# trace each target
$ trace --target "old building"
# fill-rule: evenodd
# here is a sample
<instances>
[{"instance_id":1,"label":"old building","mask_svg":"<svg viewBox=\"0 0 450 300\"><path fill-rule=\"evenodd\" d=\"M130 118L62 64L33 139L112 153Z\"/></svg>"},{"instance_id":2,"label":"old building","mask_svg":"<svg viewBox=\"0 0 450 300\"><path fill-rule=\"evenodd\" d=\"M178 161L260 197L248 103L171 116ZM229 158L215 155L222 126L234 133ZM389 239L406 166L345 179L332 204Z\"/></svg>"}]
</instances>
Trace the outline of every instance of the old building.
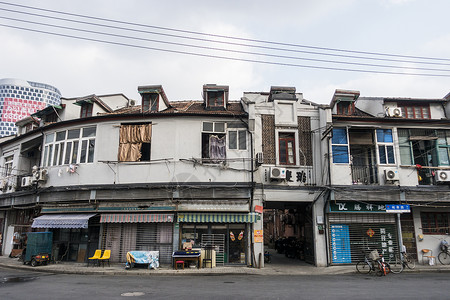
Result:
<instances>
[{"instance_id":1,"label":"old building","mask_svg":"<svg viewBox=\"0 0 450 300\"><path fill-rule=\"evenodd\" d=\"M5 216L4 242L20 231L49 229L54 232L54 252L56 260L83 261L98 248L112 250L111 261L125 262L127 252L133 250L160 250L160 263L171 263L171 252L190 242L194 248L214 243L217 254L216 264L252 264L253 251L251 235L254 223L259 221L260 216L252 210L252 174L253 162L250 153L251 140L247 126L247 115L238 101L228 101L228 86L203 85L203 101L170 101L161 85L138 86L142 104L136 105L122 94L101 96L92 95L80 98L64 99L61 106L45 108L33 116L40 119L40 127L1 143L1 164L10 171L3 179L9 182L0 197L0 208ZM7 255L15 245L4 244L3 249ZM19 219L25 213L26 220ZM30 119L21 124L35 121Z\"/></svg>"},{"instance_id":2,"label":"old building","mask_svg":"<svg viewBox=\"0 0 450 300\"><path fill-rule=\"evenodd\" d=\"M356 262L362 257L364 251L378 249L387 258L392 257L404 244L408 252L422 262L423 249L431 249L434 255L439 254L439 242L448 237L449 228L450 174L449 151L450 147L449 114L449 97L434 99L359 97L359 91L336 90L330 105L332 109L333 127L327 137L331 152L330 171L331 183L327 206L329 264Z\"/></svg>"}]
</instances>

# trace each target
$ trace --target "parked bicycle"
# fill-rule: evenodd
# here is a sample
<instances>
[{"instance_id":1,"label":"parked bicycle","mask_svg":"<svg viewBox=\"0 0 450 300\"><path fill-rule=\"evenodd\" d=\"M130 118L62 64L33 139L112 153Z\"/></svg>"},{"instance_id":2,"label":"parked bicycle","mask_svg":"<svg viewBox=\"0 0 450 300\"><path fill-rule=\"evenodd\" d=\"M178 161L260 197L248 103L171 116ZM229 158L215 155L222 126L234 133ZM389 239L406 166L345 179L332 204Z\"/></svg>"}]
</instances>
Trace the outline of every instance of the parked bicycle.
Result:
<instances>
[{"instance_id":1,"label":"parked bicycle","mask_svg":"<svg viewBox=\"0 0 450 300\"><path fill-rule=\"evenodd\" d=\"M438 258L441 264L445 265L449 265L450 263L450 255L448 242L446 240L442 240L444 241L441 241L441 246L440 244L441 251L438 256Z\"/></svg>"},{"instance_id":2,"label":"parked bicycle","mask_svg":"<svg viewBox=\"0 0 450 300\"><path fill-rule=\"evenodd\" d=\"M377 250L374 250L370 252L369 256L368 257L364 251L364 260L359 261L356 265L356 269L358 273L364 274L368 274L372 272L379 276L387 275L391 270L389 264L385 262L383 257L379 255Z\"/></svg>"},{"instance_id":3,"label":"parked bicycle","mask_svg":"<svg viewBox=\"0 0 450 300\"><path fill-rule=\"evenodd\" d=\"M402 251L399 255L396 253L393 259L390 259L388 263L390 267L391 272L395 274L401 273L406 267L410 269L414 269L415 267L415 260L412 256L407 253Z\"/></svg>"}]
</instances>

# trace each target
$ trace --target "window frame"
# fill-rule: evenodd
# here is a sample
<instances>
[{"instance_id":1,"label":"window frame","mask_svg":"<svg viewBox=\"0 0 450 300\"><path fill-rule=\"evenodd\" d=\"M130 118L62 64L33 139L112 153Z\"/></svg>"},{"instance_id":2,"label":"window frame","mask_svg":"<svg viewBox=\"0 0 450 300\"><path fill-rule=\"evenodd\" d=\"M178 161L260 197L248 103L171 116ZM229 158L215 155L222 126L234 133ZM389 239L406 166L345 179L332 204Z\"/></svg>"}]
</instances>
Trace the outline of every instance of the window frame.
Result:
<instances>
[{"instance_id":1,"label":"window frame","mask_svg":"<svg viewBox=\"0 0 450 300\"><path fill-rule=\"evenodd\" d=\"M277 136L278 144L277 142L278 148L278 154L277 158L278 160L278 164L281 165L292 166L297 164L296 139L297 141L296 134L297 133L290 131L279 131ZM291 142L292 154L291 156L289 153L289 145ZM283 153L284 152L284 158L282 161L282 157ZM289 162L290 158L292 158L292 162ZM284 151L281 151L283 147Z\"/></svg>"},{"instance_id":2,"label":"window frame","mask_svg":"<svg viewBox=\"0 0 450 300\"><path fill-rule=\"evenodd\" d=\"M352 115L355 111L355 102L353 101L340 101L335 105L337 106L336 111L338 115Z\"/></svg>"},{"instance_id":3,"label":"window frame","mask_svg":"<svg viewBox=\"0 0 450 300\"><path fill-rule=\"evenodd\" d=\"M236 150L241 151L247 150L247 132L246 130L242 130L237 129L233 130L228 130L228 149L232 150ZM236 134L236 138L235 141L236 145L231 146L232 141L231 134ZM241 147L241 142L244 146L245 147Z\"/></svg>"},{"instance_id":4,"label":"window frame","mask_svg":"<svg viewBox=\"0 0 450 300\"><path fill-rule=\"evenodd\" d=\"M6 176L10 176L12 173L13 167L14 155L7 155L9 156L5 156L4 163L4 168L3 175Z\"/></svg>"},{"instance_id":5,"label":"window frame","mask_svg":"<svg viewBox=\"0 0 450 300\"><path fill-rule=\"evenodd\" d=\"M398 107L400 107L402 111L402 116L403 114L404 118L411 119L431 119L431 112L429 104L423 104L405 105L399 104ZM420 110L420 116L417 116L417 109ZM425 114L424 115L424 110L426 110ZM426 116L428 117L423 117Z\"/></svg>"},{"instance_id":6,"label":"window frame","mask_svg":"<svg viewBox=\"0 0 450 300\"><path fill-rule=\"evenodd\" d=\"M201 156L203 161L210 163L216 163L223 162L226 158L226 153L227 143L226 139L227 133L227 124L225 121L221 122L211 121L202 121L201 136ZM221 159L215 160L211 159L211 156L209 152L209 146L210 148L209 140L212 135L216 135L219 139L225 138L225 159ZM205 128L206 123L212 125L212 130ZM221 128L222 126L223 124L223 128Z\"/></svg>"},{"instance_id":7,"label":"window frame","mask_svg":"<svg viewBox=\"0 0 450 300\"><path fill-rule=\"evenodd\" d=\"M44 150L41 161L41 166L45 167L69 165L72 164L87 164L94 163L95 159L95 141L97 134L97 127L95 126L89 126L78 128L74 128L57 131L46 134L44 138ZM93 129L93 135L84 136L84 132L89 129ZM84 160L82 160L83 144L86 144L86 153ZM69 136L77 131L78 131L78 136ZM64 132L64 137L62 138L57 136Z\"/></svg>"},{"instance_id":8,"label":"window frame","mask_svg":"<svg viewBox=\"0 0 450 300\"><path fill-rule=\"evenodd\" d=\"M393 138L393 130L389 128L382 128L380 129L376 129L376 130L375 134L376 138L378 157L378 163L381 165L395 165L396 161L395 154L395 150ZM389 136L390 140L391 141L385 141L384 139ZM384 153L384 161L382 161L382 153ZM383 141L379 141L381 136L383 137ZM390 157L389 153L393 153ZM388 150L390 147L391 151ZM380 150L383 149L383 151Z\"/></svg>"},{"instance_id":9,"label":"window frame","mask_svg":"<svg viewBox=\"0 0 450 300\"><path fill-rule=\"evenodd\" d=\"M86 102L81 105L80 114L80 118L84 118L91 117L93 113L93 103Z\"/></svg>"},{"instance_id":10,"label":"window frame","mask_svg":"<svg viewBox=\"0 0 450 300\"><path fill-rule=\"evenodd\" d=\"M225 105L225 91L221 90L217 90L211 91L213 90L208 90L207 92L206 90L207 98L207 106L210 107L224 107Z\"/></svg>"},{"instance_id":11,"label":"window frame","mask_svg":"<svg viewBox=\"0 0 450 300\"><path fill-rule=\"evenodd\" d=\"M422 233L428 235L439 235L446 234L450 231L448 229L450 221L449 222L450 217L450 213L446 212L421 212L420 214L422 229ZM438 223L443 222L443 225ZM439 221L439 216L441 218Z\"/></svg>"},{"instance_id":12,"label":"window frame","mask_svg":"<svg viewBox=\"0 0 450 300\"><path fill-rule=\"evenodd\" d=\"M144 93L142 96L142 111L145 112L149 112L147 111L153 112L157 112L159 109L159 94L157 93Z\"/></svg>"},{"instance_id":13,"label":"window frame","mask_svg":"<svg viewBox=\"0 0 450 300\"><path fill-rule=\"evenodd\" d=\"M335 164L348 164L350 163L349 142L348 131L346 127L334 127L332 131L333 135L331 139L332 157L334 165ZM336 134L338 130L344 130L345 132L345 142L341 142L334 139L335 135L334 133L336 130ZM346 155L341 157L345 157L343 161L335 158L344 153L340 150L336 151L338 149L342 149L346 148Z\"/></svg>"}]
</instances>

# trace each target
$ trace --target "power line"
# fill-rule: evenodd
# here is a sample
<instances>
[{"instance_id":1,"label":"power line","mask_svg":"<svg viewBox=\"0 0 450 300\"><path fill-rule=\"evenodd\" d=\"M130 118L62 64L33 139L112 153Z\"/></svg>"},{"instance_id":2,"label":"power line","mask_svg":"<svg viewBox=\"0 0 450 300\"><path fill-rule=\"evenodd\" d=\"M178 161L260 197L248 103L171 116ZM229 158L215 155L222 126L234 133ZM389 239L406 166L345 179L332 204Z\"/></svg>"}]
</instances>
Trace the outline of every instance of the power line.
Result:
<instances>
[{"instance_id":1,"label":"power line","mask_svg":"<svg viewBox=\"0 0 450 300\"><path fill-rule=\"evenodd\" d=\"M303 48L338 52L380 56L416 59L442 61L450 61L450 59L444 58L429 57L405 55L363 51L349 50L325 47L321 47L288 43L275 42L271 41L244 38L229 36L205 33L165 27L142 24L117 20L97 17L46 9L30 6L16 4L0 1L1 4L25 8L35 10L48 12L65 15L103 21L116 23L125 25L129 25L168 31L177 32L186 34L186 33L195 35L213 37L241 41L275 45L299 48ZM363 59L369 59L384 60L377 58L359 57L351 56L343 56L344 57L349 57ZM342 55L335 54L319 53L315 52L307 52L313 54L338 56ZM417 63L425 63L430 64L430 62L421 62L407 61L393 60L391 61ZM292 51L292 50L276 48L267 48L273 50ZM213 40L205 40L207 41L219 43L232 43ZM257 47L261 47L259 46L242 44L237 44L242 46ZM194 39L193 37L179 36L174 37ZM160 33L152 33L155 34L162 34ZM19 11L14 12L23 13Z\"/></svg>"},{"instance_id":2,"label":"power line","mask_svg":"<svg viewBox=\"0 0 450 300\"><path fill-rule=\"evenodd\" d=\"M450 75L440 74L418 73L408 73L388 71L380 71L370 70L354 69L331 67L320 66L306 65L268 61L230 57L208 54L203 54L185 51L166 49L137 45L128 44L120 42L107 41L103 40L90 38L71 35L27 28L3 24L0 24L0 26L34 32L57 36L102 43L149 50L188 55L202 57L221 59L233 61L238 61L271 65L295 67L317 69L325 70L344 71L378 74L402 75L436 77L450 77Z\"/></svg>"},{"instance_id":3,"label":"power line","mask_svg":"<svg viewBox=\"0 0 450 300\"><path fill-rule=\"evenodd\" d=\"M226 49L188 44L173 42L164 41L152 39L128 36L97 31L76 28L58 25L44 23L40 22L28 21L20 19L6 17L0 16L0 18L4 19L32 24L45 26L49 26L53 28L57 28L89 33L104 35L135 40L141 41L161 43L165 44L190 47L202 49L230 52L242 54L246 54L255 55L278 58L287 59L302 60L327 63L345 64L361 66L365 66L387 68L393 68L411 70L433 71L446 72L450 72L450 70L430 68L423 68L385 65L350 62L327 60L308 58L288 56L270 54L246 51ZM104 25L94 24L100 26Z\"/></svg>"}]
</instances>

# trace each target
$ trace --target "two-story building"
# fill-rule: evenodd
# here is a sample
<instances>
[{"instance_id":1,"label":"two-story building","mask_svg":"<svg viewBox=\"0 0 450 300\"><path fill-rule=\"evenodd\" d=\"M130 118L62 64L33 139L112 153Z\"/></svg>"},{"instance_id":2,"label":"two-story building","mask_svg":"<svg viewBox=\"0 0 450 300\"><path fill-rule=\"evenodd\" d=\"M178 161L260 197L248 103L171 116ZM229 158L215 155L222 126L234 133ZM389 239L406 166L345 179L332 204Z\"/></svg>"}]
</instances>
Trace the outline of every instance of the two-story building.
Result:
<instances>
[{"instance_id":1,"label":"two-story building","mask_svg":"<svg viewBox=\"0 0 450 300\"><path fill-rule=\"evenodd\" d=\"M3 241L8 241L18 232L30 230L53 230L55 260L84 261L98 248L112 250L111 261L125 262L127 252L133 250L159 250L161 263L171 263L171 253L189 243L195 248L213 244L217 253L216 264L251 264L254 257L252 231L261 214L254 213L252 201L252 178L253 162L250 153L251 139L247 125L247 115L240 102L228 100L228 86L203 85L203 101L170 101L161 86L138 86L142 104L136 105L123 95L91 96L63 100L60 106L52 106L38 112L27 121L41 124L37 128L1 143L1 164L8 170L6 178L11 182L0 196L0 208L6 220ZM3 248L5 255L15 246L4 243Z\"/></svg>"},{"instance_id":2,"label":"two-story building","mask_svg":"<svg viewBox=\"0 0 450 300\"><path fill-rule=\"evenodd\" d=\"M437 257L440 241L448 238L449 227L450 175L449 153L450 145L449 97L434 99L359 97L359 91L336 90L330 105L332 112L332 129L324 138L329 139L331 184L329 188L327 208L327 224L329 263L334 264L355 262L363 257L363 251L377 249L389 258L404 245L409 253L416 257L422 262L423 249L431 249Z\"/></svg>"}]
</instances>

